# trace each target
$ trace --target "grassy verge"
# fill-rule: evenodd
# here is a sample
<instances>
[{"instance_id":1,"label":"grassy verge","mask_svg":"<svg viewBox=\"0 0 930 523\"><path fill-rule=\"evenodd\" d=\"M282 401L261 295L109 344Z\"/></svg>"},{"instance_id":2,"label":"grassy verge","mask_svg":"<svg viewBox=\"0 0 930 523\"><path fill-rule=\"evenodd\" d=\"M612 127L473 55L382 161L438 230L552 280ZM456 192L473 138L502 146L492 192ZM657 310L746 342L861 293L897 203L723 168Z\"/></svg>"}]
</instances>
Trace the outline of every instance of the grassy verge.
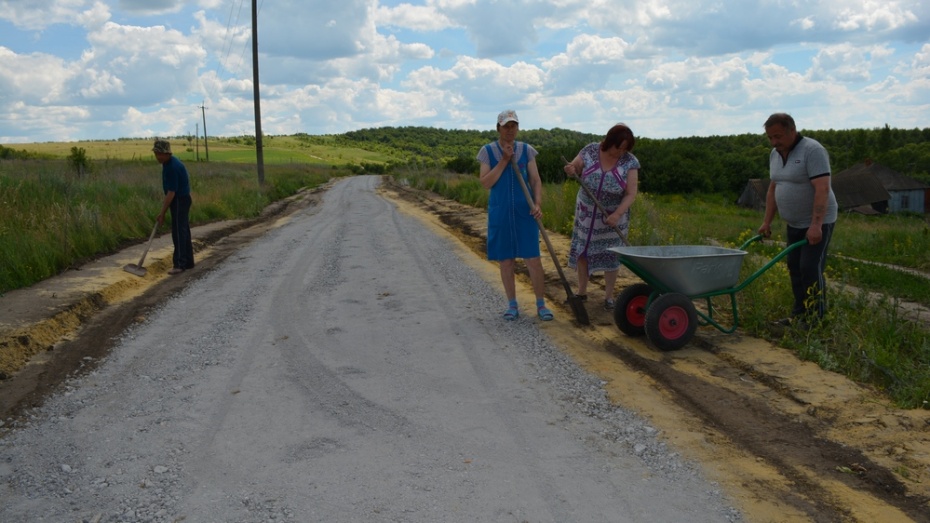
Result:
<instances>
[{"instance_id":1,"label":"grassy verge","mask_svg":"<svg viewBox=\"0 0 930 523\"><path fill-rule=\"evenodd\" d=\"M110 161L96 163L91 173L79 177L61 160L0 161L0 293L27 286L59 273L71 265L117 249L121 246L148 237L163 198L160 175L161 167L156 162ZM325 183L330 177L346 173L329 167L302 164L266 166L264 186L259 187L254 165L207 163L188 163L194 201L191 213L192 225L228 219L256 217L268 203L293 194L301 188Z\"/></svg>"},{"instance_id":2,"label":"grassy verge","mask_svg":"<svg viewBox=\"0 0 930 523\"><path fill-rule=\"evenodd\" d=\"M830 252L844 255L829 257L830 307L826 321L810 330L773 328L772 321L789 315L792 298L785 263L772 266L737 295L740 327L753 335L771 340L830 370L845 374L860 383L882 390L902 408L930 408L930 333L924 326L902 319L897 300L908 300L930 307L930 284L926 278L868 262L890 263L925 272L930 265L930 228L923 217L842 215L835 230ZM759 212L740 208L723 196L656 196L640 193L633 208L630 241L633 245L705 245L714 242L735 248L754 235L763 218ZM470 205L486 207L488 195L474 176L455 175L437 171L396 174L415 187L430 190ZM547 229L571 234L577 184L546 185L543 222ZM781 251L784 232L773 235L773 242L752 245L742 267L742 282ZM714 307L724 315L718 320L725 325L730 298L715 298Z\"/></svg>"}]
</instances>

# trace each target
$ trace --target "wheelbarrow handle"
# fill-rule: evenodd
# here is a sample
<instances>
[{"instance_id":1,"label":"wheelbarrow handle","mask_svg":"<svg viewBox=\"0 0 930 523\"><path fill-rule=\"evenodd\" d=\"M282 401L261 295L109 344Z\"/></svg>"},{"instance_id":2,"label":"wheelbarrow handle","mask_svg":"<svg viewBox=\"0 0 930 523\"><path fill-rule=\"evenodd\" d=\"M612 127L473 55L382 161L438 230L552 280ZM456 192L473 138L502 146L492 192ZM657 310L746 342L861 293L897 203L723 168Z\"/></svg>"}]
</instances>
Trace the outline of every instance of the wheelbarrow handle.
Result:
<instances>
[{"instance_id":1,"label":"wheelbarrow handle","mask_svg":"<svg viewBox=\"0 0 930 523\"><path fill-rule=\"evenodd\" d=\"M759 241L761 242L764 238L763 234L758 234L753 237L745 241L739 248L741 250L746 250L747 247L752 243Z\"/></svg>"},{"instance_id":2,"label":"wheelbarrow handle","mask_svg":"<svg viewBox=\"0 0 930 523\"><path fill-rule=\"evenodd\" d=\"M761 234L757 234L744 242L739 248L741 250L745 250L752 243L759 241L759 242L763 241L765 237ZM784 254L801 246L808 242L806 238L795 243L790 245L785 249Z\"/></svg>"}]
</instances>

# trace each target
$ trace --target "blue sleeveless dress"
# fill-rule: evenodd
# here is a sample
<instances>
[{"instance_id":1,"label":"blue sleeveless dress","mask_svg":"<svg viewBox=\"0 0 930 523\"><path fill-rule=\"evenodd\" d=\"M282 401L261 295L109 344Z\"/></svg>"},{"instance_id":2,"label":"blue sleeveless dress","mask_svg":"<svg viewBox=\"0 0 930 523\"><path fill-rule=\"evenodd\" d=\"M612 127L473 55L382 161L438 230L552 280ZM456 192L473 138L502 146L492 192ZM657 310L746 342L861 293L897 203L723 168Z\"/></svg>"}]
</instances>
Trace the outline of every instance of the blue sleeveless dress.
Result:
<instances>
[{"instance_id":1,"label":"blue sleeveless dress","mask_svg":"<svg viewBox=\"0 0 930 523\"><path fill-rule=\"evenodd\" d=\"M488 209L487 260L497 261L520 258L526 259L540 257L539 234L538 224L530 212L530 208L511 162L490 191ZM529 186L527 166L530 159L530 149L526 143L515 142L515 151L519 152L517 163L519 171L532 195L532 187ZM489 164L492 169L497 165L502 155L499 144L496 142L485 146Z\"/></svg>"}]
</instances>

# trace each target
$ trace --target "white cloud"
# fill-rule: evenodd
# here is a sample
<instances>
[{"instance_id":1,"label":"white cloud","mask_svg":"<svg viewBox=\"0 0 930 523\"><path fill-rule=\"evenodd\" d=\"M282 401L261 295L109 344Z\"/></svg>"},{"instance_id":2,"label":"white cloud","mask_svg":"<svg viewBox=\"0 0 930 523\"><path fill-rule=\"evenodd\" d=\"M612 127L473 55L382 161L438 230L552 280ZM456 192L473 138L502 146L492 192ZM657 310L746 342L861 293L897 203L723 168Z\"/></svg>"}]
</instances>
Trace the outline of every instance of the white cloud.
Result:
<instances>
[{"instance_id":1,"label":"white cloud","mask_svg":"<svg viewBox=\"0 0 930 523\"><path fill-rule=\"evenodd\" d=\"M273 7L264 9L260 15L259 39L261 53L282 57L292 57L314 61L345 58L359 55L370 47L375 35L375 28L370 19L371 8L374 4L373 0L342 0L335 2L328 0L282 0L274 2Z\"/></svg>"},{"instance_id":2,"label":"white cloud","mask_svg":"<svg viewBox=\"0 0 930 523\"><path fill-rule=\"evenodd\" d=\"M814 58L810 72L810 77L815 81L825 80L851 82L867 81L871 78L870 50L866 48L857 48L847 43L822 48Z\"/></svg>"},{"instance_id":3,"label":"white cloud","mask_svg":"<svg viewBox=\"0 0 930 523\"><path fill-rule=\"evenodd\" d=\"M404 3L394 7L379 6L375 14L374 22L379 26L403 28L413 31L428 32L439 31L456 26L452 21L434 6L429 5L419 6Z\"/></svg>"},{"instance_id":4,"label":"white cloud","mask_svg":"<svg viewBox=\"0 0 930 523\"><path fill-rule=\"evenodd\" d=\"M648 62L634 56L630 57L633 47L620 37L602 37L594 35L580 35L568 43L564 52L542 62L542 66L547 72L547 89L556 94L566 94L578 89L589 90L603 89L611 85L611 79L616 82L648 72Z\"/></svg>"},{"instance_id":5,"label":"white cloud","mask_svg":"<svg viewBox=\"0 0 930 523\"><path fill-rule=\"evenodd\" d=\"M907 2L902 2L883 0L870 0L863 2L857 2L852 6L840 9L834 21L835 26L844 31L853 31L865 29L872 31L893 31L919 21L918 16L907 6Z\"/></svg>"},{"instance_id":6,"label":"white cloud","mask_svg":"<svg viewBox=\"0 0 930 523\"><path fill-rule=\"evenodd\" d=\"M436 0L435 4L444 15L454 21L455 25L464 27L475 48L477 57L486 58L505 56L511 56L528 51L536 41L538 37L534 23L537 18L544 18L552 8L553 3L536 0L513 0L505 2L493 0L451 1Z\"/></svg>"},{"instance_id":7,"label":"white cloud","mask_svg":"<svg viewBox=\"0 0 930 523\"><path fill-rule=\"evenodd\" d=\"M830 128L889 125L904 127L925 126L930 98L930 44L916 44L930 40L930 3L919 0L817 0L800 5L796 0L652 0L648 2L621 2L614 0L347 0L342 2L279 0L260 4L259 27L263 129L266 133L335 133L377 125L426 125L461 128L493 129L493 116L506 107L516 108L531 127L565 127L599 134L621 119L634 126L638 134L655 137L758 132L764 116L778 109L796 113L802 126ZM226 0L15 0L0 0L0 112L0 143L28 136L41 141L69 135L76 138L167 135L177 130L189 133L201 116L198 105L207 104L211 135L253 133L250 6Z\"/></svg>"},{"instance_id":8,"label":"white cloud","mask_svg":"<svg viewBox=\"0 0 930 523\"><path fill-rule=\"evenodd\" d=\"M126 103L134 105L154 104L189 94L199 88L198 70L204 64L205 52L194 39L176 30L169 30L162 26L141 27L119 25L109 21L98 31L88 34L88 40L92 47L83 57L80 64L85 73L77 74L73 80L75 92L104 94L100 98L75 99L74 103ZM102 78L106 79L108 85L120 89L101 89L98 82Z\"/></svg>"},{"instance_id":9,"label":"white cloud","mask_svg":"<svg viewBox=\"0 0 930 523\"><path fill-rule=\"evenodd\" d=\"M791 25L799 28L803 31L808 31L812 30L816 28L816 22L809 16L797 19L792 21Z\"/></svg>"},{"instance_id":10,"label":"white cloud","mask_svg":"<svg viewBox=\"0 0 930 523\"><path fill-rule=\"evenodd\" d=\"M6 48L0 47L0 99L5 103L16 103L20 107L28 107L60 104L65 91L65 82L73 75L65 61L51 55L36 53L28 55L18 55Z\"/></svg>"},{"instance_id":11,"label":"white cloud","mask_svg":"<svg viewBox=\"0 0 930 523\"><path fill-rule=\"evenodd\" d=\"M118 5L121 9L131 13L145 14L150 15L159 15L177 12L183 7L184 2L179 0L118 0Z\"/></svg>"},{"instance_id":12,"label":"white cloud","mask_svg":"<svg viewBox=\"0 0 930 523\"><path fill-rule=\"evenodd\" d=\"M56 0L33 0L29 1L17 0L0 0L0 19L8 20L15 26L31 30L41 30L51 25L59 23L71 23L80 13L82 8L90 2L80 0L69 2L63 2Z\"/></svg>"},{"instance_id":13,"label":"white cloud","mask_svg":"<svg viewBox=\"0 0 930 523\"><path fill-rule=\"evenodd\" d=\"M911 71L915 77L925 79L930 78L930 44L924 44L920 50L915 54L911 63Z\"/></svg>"},{"instance_id":14,"label":"white cloud","mask_svg":"<svg viewBox=\"0 0 930 523\"><path fill-rule=\"evenodd\" d=\"M741 88L748 75L748 71L744 62L736 57L726 60L688 58L679 62L668 62L656 68L646 76L647 83L651 88L667 91L673 91L718 92L722 94Z\"/></svg>"}]
</instances>

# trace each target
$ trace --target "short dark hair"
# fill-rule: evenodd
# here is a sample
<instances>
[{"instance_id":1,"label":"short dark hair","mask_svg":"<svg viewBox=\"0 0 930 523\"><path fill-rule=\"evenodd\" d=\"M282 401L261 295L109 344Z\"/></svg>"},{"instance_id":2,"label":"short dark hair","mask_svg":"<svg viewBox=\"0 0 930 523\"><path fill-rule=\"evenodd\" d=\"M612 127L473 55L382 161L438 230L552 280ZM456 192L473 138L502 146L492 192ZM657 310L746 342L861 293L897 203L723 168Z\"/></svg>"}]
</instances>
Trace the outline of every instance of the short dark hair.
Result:
<instances>
[{"instance_id":1,"label":"short dark hair","mask_svg":"<svg viewBox=\"0 0 930 523\"><path fill-rule=\"evenodd\" d=\"M635 138L630 128L622 123L618 123L609 130L600 144L600 150L605 151L613 147L620 147L625 140L628 144L628 152L633 150L635 143Z\"/></svg>"},{"instance_id":2,"label":"short dark hair","mask_svg":"<svg viewBox=\"0 0 930 523\"><path fill-rule=\"evenodd\" d=\"M788 113L775 113L770 115L764 124L764 128L767 130L774 125L778 125L790 130L796 130L796 125L794 120Z\"/></svg>"}]
</instances>

